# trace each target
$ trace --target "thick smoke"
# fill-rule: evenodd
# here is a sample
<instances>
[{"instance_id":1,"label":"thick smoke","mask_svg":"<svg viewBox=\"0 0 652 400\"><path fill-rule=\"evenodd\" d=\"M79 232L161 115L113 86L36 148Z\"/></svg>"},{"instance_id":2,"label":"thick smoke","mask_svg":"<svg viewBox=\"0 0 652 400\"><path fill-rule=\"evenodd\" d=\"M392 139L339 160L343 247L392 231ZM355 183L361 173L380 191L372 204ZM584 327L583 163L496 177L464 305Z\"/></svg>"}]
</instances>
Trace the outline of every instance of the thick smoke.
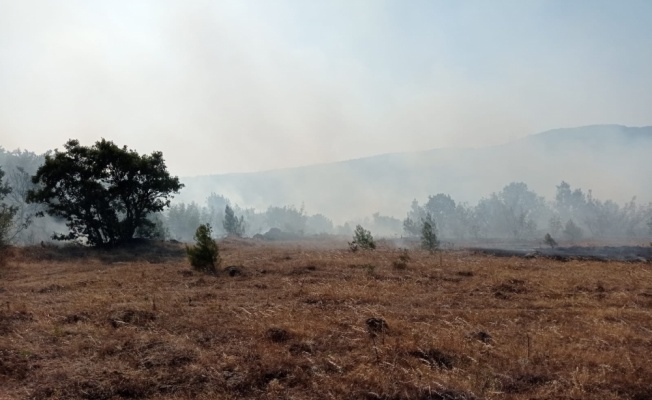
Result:
<instances>
[{"instance_id":1,"label":"thick smoke","mask_svg":"<svg viewBox=\"0 0 652 400\"><path fill-rule=\"evenodd\" d=\"M633 187L643 194L646 188L621 178L639 171L645 176L645 158L627 156L652 152L652 129L614 126L595 126L548 132L506 145L480 149L458 149L456 155L470 154L478 165L486 165L484 170L471 170L462 157L431 157L446 151L397 154L334 164L261 173L222 177L204 177L186 181L190 190L184 196L197 196L197 190L226 189L225 179L232 179L231 191L240 194L236 198L213 192L202 200L185 203L178 201L166 212L151 217L159 225L158 236L184 241L191 240L198 225L209 222L218 236L226 235L225 207L229 206L245 221L245 236L269 235L270 231L278 230L274 238L295 239L322 234L348 235L359 223L381 237L419 236L421 223L431 215L441 239L476 242L499 239L513 242L541 240L546 234L565 239L565 243L579 243L582 239L621 240L628 238L643 239L648 237L652 221L652 205L629 195L623 202L623 188ZM7 173L7 181L14 190L7 200L19 209L19 225L41 210L40 206L25 203L24 196L32 186L30 178L43 161L43 157L27 151L2 151L0 155L0 165ZM53 231L64 232L63 220L37 219L16 237L17 243L32 244L48 239ZM599 170L604 170L596 190L564 182L565 177L578 178ZM468 201L457 194L471 190L474 194L480 181L485 188L494 183L494 190L487 190L479 199ZM499 189L502 179L526 177L523 181L515 180ZM312 200L312 206L297 202L299 196ZM612 159L621 160L614 168L607 161ZM261 206L241 201L254 198ZM443 187L454 188L450 193L436 190ZM330 181L315 181L316 177L331 177ZM615 193L617 198L605 197L602 193ZM555 165L544 162L555 158ZM557 182L546 187L557 176ZM530 186L522 181L536 182Z\"/></svg>"},{"instance_id":2,"label":"thick smoke","mask_svg":"<svg viewBox=\"0 0 652 400\"><path fill-rule=\"evenodd\" d=\"M593 193L597 198L611 199L621 204L630 201L635 195L643 205L652 199L652 190L641 182L652 179L652 173L647 166L647 156L652 150L652 128L633 128L611 125L557 130L543 133L503 145L479 148L441 149L412 153L392 154L337 163L257 173L208 176L183 179L187 186L179 199L186 202L193 201L202 202L212 191L217 191L243 206L264 210L270 205L305 204L307 213L324 213L338 224L377 212L385 215L402 216L413 199L422 200L438 193L448 194L458 201L472 204L512 182L526 182L532 190L549 199L553 199L556 194L556 186L564 180Z\"/></svg>"},{"instance_id":3,"label":"thick smoke","mask_svg":"<svg viewBox=\"0 0 652 400\"><path fill-rule=\"evenodd\" d=\"M509 4L373 1L207 1L183 2L164 0L94 2L74 0L63 3L46 0L0 1L0 144L6 148L26 148L38 154L61 146L72 137L88 145L103 137L141 152L163 151L171 174L182 176L187 185L179 200L201 206L212 192L220 193L252 215L274 207L303 207L307 217L323 213L336 227L368 218L393 227L397 222L383 217L402 219L413 198L425 203L430 196L445 192L459 203L475 204L512 182L526 182L531 190L551 200L557 186L563 179L599 198L625 203L634 195L644 204L652 195L646 187L648 147L626 135L621 127L598 128L609 131L568 142L564 139L513 140L551 128L616 123L637 126L652 125L648 104L652 103L650 4L642 2L625 6L613 1L594 5L536 2Z\"/></svg>"},{"instance_id":4,"label":"thick smoke","mask_svg":"<svg viewBox=\"0 0 652 400\"><path fill-rule=\"evenodd\" d=\"M28 147L36 153L59 147L70 137L89 144L103 136L146 153L160 149L166 156L170 169L181 176L257 171L350 159L377 154L431 148L492 145L550 128L612 122L638 126L651 123L647 105L652 103L652 82L647 69L652 59L645 5L603 4L599 7L564 5L545 6L541 3L507 4L370 1L355 2L251 1L114 1L108 2L27 0L0 2L0 130L5 148Z\"/></svg>"}]
</instances>

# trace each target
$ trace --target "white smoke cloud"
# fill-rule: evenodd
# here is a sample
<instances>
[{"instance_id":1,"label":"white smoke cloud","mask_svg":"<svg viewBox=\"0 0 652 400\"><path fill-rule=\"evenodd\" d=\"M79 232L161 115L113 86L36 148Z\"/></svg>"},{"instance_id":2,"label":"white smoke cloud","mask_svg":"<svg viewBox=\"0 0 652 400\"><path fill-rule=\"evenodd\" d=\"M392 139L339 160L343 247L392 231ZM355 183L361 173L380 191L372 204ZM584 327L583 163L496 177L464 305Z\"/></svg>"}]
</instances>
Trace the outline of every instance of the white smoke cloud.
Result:
<instances>
[{"instance_id":1,"label":"white smoke cloud","mask_svg":"<svg viewBox=\"0 0 652 400\"><path fill-rule=\"evenodd\" d=\"M431 2L359 1L312 2L292 1L88 1L0 0L0 140L5 148L21 147L41 151L61 146L70 137L89 144L102 136L144 152L162 150L173 174L188 175L262 170L353 158L374 154L447 146L479 146L498 143L550 128L601 123L652 124L649 107L652 97L649 7L642 3L625 6L612 3L597 7L538 2L471 2L448 4Z\"/></svg>"}]
</instances>

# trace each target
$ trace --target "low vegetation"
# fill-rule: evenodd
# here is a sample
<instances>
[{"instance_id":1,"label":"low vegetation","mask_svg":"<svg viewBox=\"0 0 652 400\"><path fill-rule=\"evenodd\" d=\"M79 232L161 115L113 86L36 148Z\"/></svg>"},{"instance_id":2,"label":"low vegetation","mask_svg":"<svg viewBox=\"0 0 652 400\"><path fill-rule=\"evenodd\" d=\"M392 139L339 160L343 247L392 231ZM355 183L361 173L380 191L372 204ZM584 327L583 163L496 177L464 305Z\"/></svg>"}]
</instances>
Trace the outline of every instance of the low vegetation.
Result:
<instances>
[{"instance_id":1,"label":"low vegetation","mask_svg":"<svg viewBox=\"0 0 652 400\"><path fill-rule=\"evenodd\" d=\"M5 197L12 192L12 188L7 183L3 183L3 178L5 173L0 166L0 252L4 251L4 247L8 245L12 235L11 232L14 225L14 219L18 211L17 207L9 205L4 202Z\"/></svg>"},{"instance_id":2,"label":"low vegetation","mask_svg":"<svg viewBox=\"0 0 652 400\"><path fill-rule=\"evenodd\" d=\"M553 237L548 233L547 232L544 238L544 243L552 248L555 248L557 245L557 243Z\"/></svg>"},{"instance_id":3,"label":"low vegetation","mask_svg":"<svg viewBox=\"0 0 652 400\"><path fill-rule=\"evenodd\" d=\"M198 227L195 234L195 246L186 247L186 251L191 265L196 270L214 274L218 271L216 268L220 263L219 250L217 245L212 236L212 230L210 224L203 224Z\"/></svg>"},{"instance_id":4,"label":"low vegetation","mask_svg":"<svg viewBox=\"0 0 652 400\"><path fill-rule=\"evenodd\" d=\"M428 251L433 252L439 248L439 242L436 235L436 225L429 213L423 223L421 234L421 245L423 249Z\"/></svg>"},{"instance_id":5,"label":"low vegetation","mask_svg":"<svg viewBox=\"0 0 652 400\"><path fill-rule=\"evenodd\" d=\"M13 249L6 265L0 269L0 399L118 399L123 398L194 399L323 399L344 398L367 399L649 399L652 395L652 368L648 356L652 350L652 270L649 263L559 261L543 258L499 258L463 251L443 251L441 264L426 251L397 249L379 241L375 252L349 252L345 242L277 243L231 238L219 242L222 263L238 273L207 275L190 269L181 245L165 244L141 259L136 252L117 259L106 249L37 247ZM394 266L397 261L408 264L408 268Z\"/></svg>"},{"instance_id":6,"label":"low vegetation","mask_svg":"<svg viewBox=\"0 0 652 400\"><path fill-rule=\"evenodd\" d=\"M360 249L367 250L373 250L376 248L376 244L372 235L370 231L365 229L361 225L357 225L353 235L353 240L349 243L349 247L351 251L355 252Z\"/></svg>"}]
</instances>

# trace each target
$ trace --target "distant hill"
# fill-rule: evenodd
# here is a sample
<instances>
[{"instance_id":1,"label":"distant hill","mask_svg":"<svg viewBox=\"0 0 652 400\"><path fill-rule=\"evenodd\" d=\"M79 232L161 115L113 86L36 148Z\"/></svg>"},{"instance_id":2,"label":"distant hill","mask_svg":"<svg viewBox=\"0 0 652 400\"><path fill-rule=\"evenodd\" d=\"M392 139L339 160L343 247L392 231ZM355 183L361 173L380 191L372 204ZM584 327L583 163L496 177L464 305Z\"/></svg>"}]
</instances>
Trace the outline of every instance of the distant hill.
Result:
<instances>
[{"instance_id":1,"label":"distant hill","mask_svg":"<svg viewBox=\"0 0 652 400\"><path fill-rule=\"evenodd\" d=\"M424 203L428 196L443 192L449 194L456 200L474 203L482 197L498 191L510 182L522 181L538 193L552 199L556 186L563 180L575 188L591 189L597 197L621 202L630 200L633 195L645 203L652 200L652 169L649 164L649 158L652 153L652 127L635 128L616 125L597 125L567 129L557 129L530 136L501 145L478 148L434 149L417 152L388 154L340 162L253 173L215 175L182 178L186 186L179 199L183 201L195 200L202 203L211 192L225 195L240 205L266 209L269 205L304 204L309 213L322 213L339 221L369 215L374 212L403 217L414 198Z\"/></svg>"}]
</instances>

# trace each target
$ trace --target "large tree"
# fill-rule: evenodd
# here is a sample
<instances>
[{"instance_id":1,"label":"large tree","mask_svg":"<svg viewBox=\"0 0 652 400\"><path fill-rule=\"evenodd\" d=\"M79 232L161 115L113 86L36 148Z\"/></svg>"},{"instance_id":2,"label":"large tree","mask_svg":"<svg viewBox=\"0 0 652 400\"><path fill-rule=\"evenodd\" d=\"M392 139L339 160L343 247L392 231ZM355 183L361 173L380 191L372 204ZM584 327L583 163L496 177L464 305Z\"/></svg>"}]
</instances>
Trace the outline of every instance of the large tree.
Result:
<instances>
[{"instance_id":1,"label":"large tree","mask_svg":"<svg viewBox=\"0 0 652 400\"><path fill-rule=\"evenodd\" d=\"M81 146L77 140L70 140L65 145L65 152L56 151L51 155L46 155L45 162L32 178L33 183L38 185L36 189L30 190L27 197L29 202L45 204L48 215L64 218L70 233L53 236L59 240L85 240L92 245L114 245L126 242L132 239L138 229L153 224L146 217L151 213L159 212L169 205L173 193L178 193L183 186L177 177L170 177L161 152L154 152L150 155L141 155L125 146L121 148L112 142L103 139L90 147Z\"/></svg>"}]
</instances>

